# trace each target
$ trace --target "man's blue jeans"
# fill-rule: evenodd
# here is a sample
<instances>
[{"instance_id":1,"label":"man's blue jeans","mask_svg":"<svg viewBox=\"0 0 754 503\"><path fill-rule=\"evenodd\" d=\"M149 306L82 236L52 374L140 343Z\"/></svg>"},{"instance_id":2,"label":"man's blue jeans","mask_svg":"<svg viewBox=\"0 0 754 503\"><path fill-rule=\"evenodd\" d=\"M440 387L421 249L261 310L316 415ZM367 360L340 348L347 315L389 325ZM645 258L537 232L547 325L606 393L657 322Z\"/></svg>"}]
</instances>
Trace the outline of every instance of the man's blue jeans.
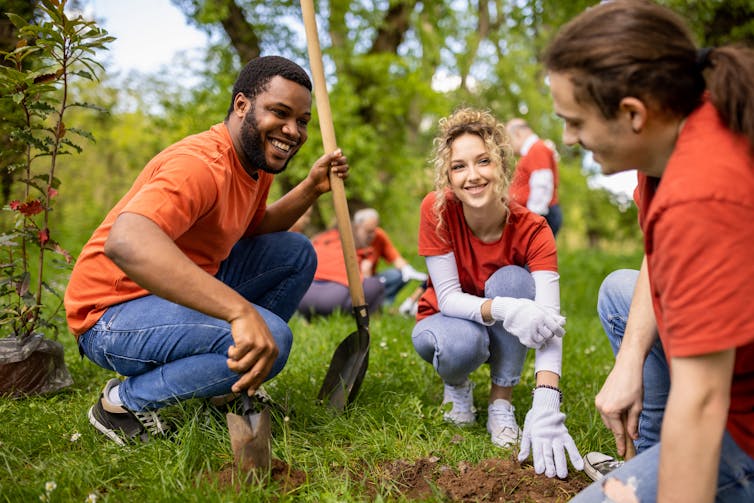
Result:
<instances>
[{"instance_id":1,"label":"man's blue jeans","mask_svg":"<svg viewBox=\"0 0 754 503\"><path fill-rule=\"evenodd\" d=\"M574 497L571 503L611 503L615 500L606 497L603 491L603 483L609 479L616 479L633 488L633 492L639 503L653 503L657 500L660 442L633 458L617 469L611 472L601 481L595 482ZM715 499L716 503L741 503L754 501L754 460L739 448L728 432L726 431L723 437Z\"/></svg>"},{"instance_id":2,"label":"man's blue jeans","mask_svg":"<svg viewBox=\"0 0 754 503\"><path fill-rule=\"evenodd\" d=\"M670 384L667 362L658 339L651 351L643 368L644 390L643 409L640 416L639 427L640 438L635 442L638 455L611 473L602 481L594 483L570 501L579 503L612 501L603 492L602 483L609 478L615 478L632 487L639 502L656 502L660 448L660 430ZM601 285L598 300L598 314L615 353L623 337L633 292L638 276L638 270L619 270L610 274ZM754 460L741 450L726 430L723 440L718 476L717 502L733 502L754 501Z\"/></svg>"},{"instance_id":3,"label":"man's blue jeans","mask_svg":"<svg viewBox=\"0 0 754 503\"><path fill-rule=\"evenodd\" d=\"M82 353L98 365L128 377L119 388L119 396L129 410L138 411L160 408L189 398L209 397L228 393L240 376L227 367L227 350L234 343L228 322L208 316L153 295L150 295L109 307L98 322L78 339ZM278 346L279 354L267 379L276 376L285 365L292 345L292 333L287 323L310 284L316 268L316 255L307 237L299 233L281 232L258 236L239 241L221 266L215 277L237 291L255 306L267 324Z\"/></svg>"},{"instance_id":4,"label":"man's blue jeans","mask_svg":"<svg viewBox=\"0 0 754 503\"><path fill-rule=\"evenodd\" d=\"M662 422L670 386L670 377L667 361L659 337L657 337L644 364L643 373L644 392L642 410L639 419L639 439L634 442L638 454L659 442ZM616 355L623 339L633 294L639 273L637 270L622 269L612 272L604 280L599 290L597 308L599 317L612 348Z\"/></svg>"},{"instance_id":5,"label":"man's blue jeans","mask_svg":"<svg viewBox=\"0 0 754 503\"><path fill-rule=\"evenodd\" d=\"M520 343L519 339L505 330L500 322L487 326L470 320L446 316L440 312L418 321L412 332L413 345L422 359L432 364L444 383L455 386L463 384L468 376L485 362L489 363L492 383L506 387L518 384L528 348ZM535 293L534 280L529 272L519 266L506 266L495 272L485 283L485 296L489 298L499 296L534 299Z\"/></svg>"}]
</instances>

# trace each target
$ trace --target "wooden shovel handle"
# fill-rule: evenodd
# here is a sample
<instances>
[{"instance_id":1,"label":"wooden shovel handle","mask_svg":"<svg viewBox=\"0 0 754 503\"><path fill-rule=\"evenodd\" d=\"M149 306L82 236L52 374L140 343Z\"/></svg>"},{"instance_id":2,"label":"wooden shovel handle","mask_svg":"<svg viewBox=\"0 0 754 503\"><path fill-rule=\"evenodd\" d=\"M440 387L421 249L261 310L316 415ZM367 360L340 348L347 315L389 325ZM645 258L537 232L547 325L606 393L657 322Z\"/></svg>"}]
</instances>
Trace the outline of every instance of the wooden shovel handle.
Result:
<instances>
[{"instance_id":1,"label":"wooden shovel handle","mask_svg":"<svg viewBox=\"0 0 754 503\"><path fill-rule=\"evenodd\" d=\"M332 153L337 147L328 94L326 86L314 9L312 0L300 0L306 35L308 51L314 86L316 104L319 116L320 128L325 152ZM365 299L358 264L343 180L331 172L329 176L336 216L345 262L351 300L354 307L365 306Z\"/></svg>"},{"instance_id":2,"label":"wooden shovel handle","mask_svg":"<svg viewBox=\"0 0 754 503\"><path fill-rule=\"evenodd\" d=\"M635 446L631 437L629 436L627 426L627 421L624 421L625 448L624 459L627 461L634 457L636 454Z\"/></svg>"}]
</instances>

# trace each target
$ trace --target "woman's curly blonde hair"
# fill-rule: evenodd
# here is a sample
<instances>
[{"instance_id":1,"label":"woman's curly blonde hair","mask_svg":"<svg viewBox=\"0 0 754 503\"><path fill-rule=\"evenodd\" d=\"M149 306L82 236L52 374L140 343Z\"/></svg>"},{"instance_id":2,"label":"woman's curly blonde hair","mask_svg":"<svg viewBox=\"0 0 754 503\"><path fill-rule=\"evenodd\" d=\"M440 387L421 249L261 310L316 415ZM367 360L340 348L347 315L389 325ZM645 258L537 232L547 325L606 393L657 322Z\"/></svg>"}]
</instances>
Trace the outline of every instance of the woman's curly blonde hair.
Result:
<instances>
[{"instance_id":1,"label":"woman's curly blonde hair","mask_svg":"<svg viewBox=\"0 0 754 503\"><path fill-rule=\"evenodd\" d=\"M434 167L435 175L435 201L433 207L434 212L438 220L438 228L442 226L442 218L446 205L446 199L445 194L450 186L450 172L452 144L459 137L465 134L471 134L479 136L483 141L492 161L498 168L493 181L495 190L507 206L510 180L515 164L512 145L504 124L497 120L489 111L470 108L460 108L447 117L443 118L439 121L439 134L434 140L434 149L431 161Z\"/></svg>"}]
</instances>

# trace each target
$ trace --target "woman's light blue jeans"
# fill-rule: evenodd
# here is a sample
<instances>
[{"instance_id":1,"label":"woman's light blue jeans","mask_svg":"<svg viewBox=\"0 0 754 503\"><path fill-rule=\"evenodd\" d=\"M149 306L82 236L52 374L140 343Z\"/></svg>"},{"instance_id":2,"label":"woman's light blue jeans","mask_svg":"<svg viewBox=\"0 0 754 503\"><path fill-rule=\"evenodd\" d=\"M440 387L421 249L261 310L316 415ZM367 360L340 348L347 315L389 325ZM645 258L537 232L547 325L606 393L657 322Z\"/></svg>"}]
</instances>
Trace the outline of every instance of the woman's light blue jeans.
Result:
<instances>
[{"instance_id":1,"label":"woman's light blue jeans","mask_svg":"<svg viewBox=\"0 0 754 503\"><path fill-rule=\"evenodd\" d=\"M229 323L203 314L152 295L109 307L98 322L78 339L82 353L100 366L128 377L119 388L120 398L129 410L138 411L160 408L190 398L209 397L228 393L240 376L229 369L226 362L228 348L234 344ZM282 370L289 356L293 337L287 323L310 284L316 268L316 255L306 235L290 232L280 232L243 239L237 243L216 274L217 278L237 291L255 306L267 324L278 346L279 354L267 379L271 379Z\"/></svg>"},{"instance_id":2,"label":"woman's light blue jeans","mask_svg":"<svg viewBox=\"0 0 754 503\"><path fill-rule=\"evenodd\" d=\"M657 498L657 481L659 466L660 440L660 430L670 384L667 362L659 341L653 346L643 369L644 387L644 401L639 423L639 438L635 443L638 455L611 473L602 481L594 483L580 493L571 501L579 503L612 501L603 493L602 484L607 478L615 478L633 487L634 493L640 502L654 502ZM614 352L618 349L623 337L630 304L638 274L637 270L620 270L612 273L605 279L600 289L598 300L598 313ZM723 440L718 476L717 502L735 503L754 500L754 459L740 449L726 430Z\"/></svg>"},{"instance_id":3,"label":"woman's light blue jeans","mask_svg":"<svg viewBox=\"0 0 754 503\"><path fill-rule=\"evenodd\" d=\"M412 332L413 345L420 357L432 365L446 384L457 386L463 384L471 373L485 362L489 363L492 382L498 386L509 387L518 384L528 348L520 343L519 339L506 331L500 322L487 326L470 320L446 316L440 312L418 321ZM494 273L485 283L485 297L490 298L497 296L534 299L535 287L531 274L523 268L516 266L505 266Z\"/></svg>"}]
</instances>

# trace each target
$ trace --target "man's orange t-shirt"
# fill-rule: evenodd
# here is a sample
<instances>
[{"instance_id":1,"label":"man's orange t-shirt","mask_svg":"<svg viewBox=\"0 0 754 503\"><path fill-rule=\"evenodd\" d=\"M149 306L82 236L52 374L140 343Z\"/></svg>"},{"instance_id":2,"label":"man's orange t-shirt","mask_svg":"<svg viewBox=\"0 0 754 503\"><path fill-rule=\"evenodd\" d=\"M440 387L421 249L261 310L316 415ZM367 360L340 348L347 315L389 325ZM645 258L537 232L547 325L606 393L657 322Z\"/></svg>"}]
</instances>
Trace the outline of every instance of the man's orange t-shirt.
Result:
<instances>
[{"instance_id":1,"label":"man's orange t-shirt","mask_svg":"<svg viewBox=\"0 0 754 503\"><path fill-rule=\"evenodd\" d=\"M706 102L688 117L660 181L640 174L637 190L640 221L645 237L645 250L655 313L660 337L668 358L696 356L736 348L736 353L727 428L740 447L754 458L754 318L751 306L754 295L754 262L752 258L754 239L754 160L745 137L731 133L721 121L715 108Z\"/></svg>"},{"instance_id":2,"label":"man's orange t-shirt","mask_svg":"<svg viewBox=\"0 0 754 503\"><path fill-rule=\"evenodd\" d=\"M213 276L239 238L250 234L263 217L273 175L260 171L256 181L244 169L237 157L227 127L221 123L202 133L188 137L162 151L147 164L129 191L108 214L84 247L73 269L65 294L65 306L69 328L77 336L92 327L108 307L149 294L124 274L104 253L104 246L113 223L120 214L128 212L145 216L158 225L193 262Z\"/></svg>"},{"instance_id":3,"label":"man's orange t-shirt","mask_svg":"<svg viewBox=\"0 0 754 503\"><path fill-rule=\"evenodd\" d=\"M513 202L509 204L510 214L500 239L492 243L484 243L476 237L466 224L461 204L449 190L446 194L446 209L443 215L443 226L437 229L437 219L433 210L435 192L428 194L422 202L418 244L418 253L423 256L436 256L454 252L462 291L472 295L484 297L484 283L494 272L506 265L526 266L531 271L557 271L557 254L555 240L551 230L544 218ZM426 290L419 301L417 321L439 312L437 297L430 279Z\"/></svg>"},{"instance_id":4,"label":"man's orange t-shirt","mask_svg":"<svg viewBox=\"0 0 754 503\"><path fill-rule=\"evenodd\" d=\"M318 265L313 279L319 281L333 281L348 286L347 273L338 228L333 228L312 237L312 243L317 255ZM398 252L382 228L377 227L375 231L375 238L370 245L356 250L357 258L360 265L366 258L373 262L372 275L376 274L378 261L382 258L391 263L400 256Z\"/></svg>"}]
</instances>

